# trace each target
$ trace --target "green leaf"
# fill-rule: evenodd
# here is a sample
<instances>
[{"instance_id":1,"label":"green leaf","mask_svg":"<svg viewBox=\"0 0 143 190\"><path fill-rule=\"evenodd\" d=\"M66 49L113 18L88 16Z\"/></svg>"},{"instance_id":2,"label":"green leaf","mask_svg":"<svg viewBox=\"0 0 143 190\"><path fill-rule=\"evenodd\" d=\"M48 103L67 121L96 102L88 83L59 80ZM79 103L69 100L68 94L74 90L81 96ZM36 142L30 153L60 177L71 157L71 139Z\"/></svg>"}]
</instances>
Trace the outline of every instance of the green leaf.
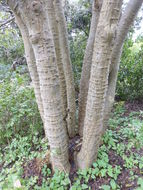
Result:
<instances>
[{"instance_id":1,"label":"green leaf","mask_svg":"<svg viewBox=\"0 0 143 190\"><path fill-rule=\"evenodd\" d=\"M99 165L97 163L93 163L93 167L95 168Z\"/></svg>"},{"instance_id":2,"label":"green leaf","mask_svg":"<svg viewBox=\"0 0 143 190\"><path fill-rule=\"evenodd\" d=\"M139 178L137 182L137 184L141 186L143 189L143 178Z\"/></svg>"},{"instance_id":3,"label":"green leaf","mask_svg":"<svg viewBox=\"0 0 143 190\"><path fill-rule=\"evenodd\" d=\"M110 186L108 185L103 185L100 187L104 190L110 190Z\"/></svg>"},{"instance_id":4,"label":"green leaf","mask_svg":"<svg viewBox=\"0 0 143 190\"><path fill-rule=\"evenodd\" d=\"M82 184L81 188L82 186L82 189L88 189L88 185L84 184Z\"/></svg>"},{"instance_id":5,"label":"green leaf","mask_svg":"<svg viewBox=\"0 0 143 190\"><path fill-rule=\"evenodd\" d=\"M112 179L110 182L110 184L113 190L115 190L117 186L115 181Z\"/></svg>"},{"instance_id":6,"label":"green leaf","mask_svg":"<svg viewBox=\"0 0 143 190\"><path fill-rule=\"evenodd\" d=\"M93 179L97 178L95 176L95 175L92 174L91 177Z\"/></svg>"},{"instance_id":7,"label":"green leaf","mask_svg":"<svg viewBox=\"0 0 143 190\"><path fill-rule=\"evenodd\" d=\"M113 177L113 175L112 171L108 171L108 175L111 177Z\"/></svg>"},{"instance_id":8,"label":"green leaf","mask_svg":"<svg viewBox=\"0 0 143 190\"><path fill-rule=\"evenodd\" d=\"M69 189L72 190L77 190L76 186L73 186Z\"/></svg>"},{"instance_id":9,"label":"green leaf","mask_svg":"<svg viewBox=\"0 0 143 190\"><path fill-rule=\"evenodd\" d=\"M107 169L101 169L100 173L101 171L101 176L104 177L106 176Z\"/></svg>"},{"instance_id":10,"label":"green leaf","mask_svg":"<svg viewBox=\"0 0 143 190\"><path fill-rule=\"evenodd\" d=\"M139 163L139 169L143 169L143 163Z\"/></svg>"}]
</instances>

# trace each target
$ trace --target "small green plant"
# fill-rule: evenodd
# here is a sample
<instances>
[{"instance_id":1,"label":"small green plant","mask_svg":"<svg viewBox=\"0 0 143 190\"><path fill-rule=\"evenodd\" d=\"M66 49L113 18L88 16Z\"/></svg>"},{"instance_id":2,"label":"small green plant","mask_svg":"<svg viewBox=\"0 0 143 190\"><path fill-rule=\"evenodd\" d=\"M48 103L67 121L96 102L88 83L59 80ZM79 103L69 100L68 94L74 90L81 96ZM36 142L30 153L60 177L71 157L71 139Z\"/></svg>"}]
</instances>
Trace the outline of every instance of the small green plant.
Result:
<instances>
[{"instance_id":1,"label":"small green plant","mask_svg":"<svg viewBox=\"0 0 143 190\"><path fill-rule=\"evenodd\" d=\"M140 186L135 190L142 190L143 188L143 178L139 178L137 182L137 184Z\"/></svg>"},{"instance_id":2,"label":"small green plant","mask_svg":"<svg viewBox=\"0 0 143 190\"><path fill-rule=\"evenodd\" d=\"M102 185L101 188L103 190L110 190L110 186L108 185Z\"/></svg>"},{"instance_id":3,"label":"small green plant","mask_svg":"<svg viewBox=\"0 0 143 190\"><path fill-rule=\"evenodd\" d=\"M47 166L45 163L42 169L42 173L44 177L47 177L51 175L51 171Z\"/></svg>"}]
</instances>

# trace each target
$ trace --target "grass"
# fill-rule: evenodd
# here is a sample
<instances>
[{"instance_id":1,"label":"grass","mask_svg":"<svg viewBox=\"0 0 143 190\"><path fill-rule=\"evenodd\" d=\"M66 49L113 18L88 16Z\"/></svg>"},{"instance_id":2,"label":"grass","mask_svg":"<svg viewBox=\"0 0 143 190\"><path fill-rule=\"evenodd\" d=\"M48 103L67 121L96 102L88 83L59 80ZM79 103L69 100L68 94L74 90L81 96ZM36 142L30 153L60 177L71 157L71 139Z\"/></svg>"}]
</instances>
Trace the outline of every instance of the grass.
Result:
<instances>
[{"instance_id":1,"label":"grass","mask_svg":"<svg viewBox=\"0 0 143 190\"><path fill-rule=\"evenodd\" d=\"M138 190L143 190L143 112L139 110L135 112L131 110L129 114L125 108L124 103L120 102L121 103L116 103L112 117L109 121L109 127L103 138L103 143L100 147L97 160L89 170L80 170L72 172L70 176L62 172L57 171L53 174L46 160L48 144L44 138L40 137L38 133L33 136L22 137L18 135L12 140L11 144L7 145L6 147L0 148L0 190L26 190L30 189L41 190L80 190L84 189L121 190L133 189Z\"/></svg>"}]
</instances>

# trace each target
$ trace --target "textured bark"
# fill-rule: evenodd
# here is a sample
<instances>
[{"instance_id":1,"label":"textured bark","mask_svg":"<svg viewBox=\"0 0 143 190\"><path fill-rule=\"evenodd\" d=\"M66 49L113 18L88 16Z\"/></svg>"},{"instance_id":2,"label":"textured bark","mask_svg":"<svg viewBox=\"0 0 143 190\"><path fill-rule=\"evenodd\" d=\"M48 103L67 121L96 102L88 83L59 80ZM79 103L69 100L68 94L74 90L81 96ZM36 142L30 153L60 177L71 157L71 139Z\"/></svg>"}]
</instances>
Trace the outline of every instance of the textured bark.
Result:
<instances>
[{"instance_id":1,"label":"textured bark","mask_svg":"<svg viewBox=\"0 0 143 190\"><path fill-rule=\"evenodd\" d=\"M46 1L44 0L40 2L35 0L36 1L27 1L29 0L21 1L23 0L17 1L9 0L9 5L13 6L13 11L21 15L27 27L29 34L30 39L35 56L38 74L39 74L40 88L41 95L43 104L44 114L44 124L45 132L49 142L51 153L51 158L53 169L63 170L68 172L70 168L68 157L68 139L66 131L64 118L63 113L63 108L60 91L60 85L57 67L56 59L56 55L55 51L53 37L49 25L47 17L46 8L45 10L46 5Z\"/></svg>"},{"instance_id":2,"label":"textured bark","mask_svg":"<svg viewBox=\"0 0 143 190\"><path fill-rule=\"evenodd\" d=\"M78 121L79 125L79 133L81 137L83 134L83 130L86 107L87 97L88 92L89 84L90 73L92 60L93 52L94 43L96 30L99 18L101 8L102 4L102 1L95 0L93 1L92 10L92 16L90 29L89 36L87 43L87 44L84 57L82 70L80 84L79 101L79 117Z\"/></svg>"},{"instance_id":3,"label":"textured bark","mask_svg":"<svg viewBox=\"0 0 143 190\"><path fill-rule=\"evenodd\" d=\"M43 123L44 125L44 114L43 105L41 97L40 88L39 78L36 65L35 57L32 46L29 40L29 36L28 31L26 26L20 17L15 14L16 21L20 29L22 36L24 44L26 57L28 67L34 89L34 93L35 93L36 100L38 107Z\"/></svg>"},{"instance_id":4,"label":"textured bark","mask_svg":"<svg viewBox=\"0 0 143 190\"><path fill-rule=\"evenodd\" d=\"M102 128L103 128L103 114L105 99L106 92L107 90L109 69L111 57L111 49L113 41L115 34L117 24L119 19L120 11L119 6L120 0L116 1L111 0L104 1L101 9L100 16L96 32L95 39L93 57L92 61L91 74L90 78L88 96L87 101L86 114L84 123L83 140L81 150L77 156L77 163L80 169L84 169L90 167L96 157L100 141Z\"/></svg>"},{"instance_id":5,"label":"textured bark","mask_svg":"<svg viewBox=\"0 0 143 190\"><path fill-rule=\"evenodd\" d=\"M75 93L73 76L71 63L69 51L68 42L68 37L65 20L64 14L63 12L61 0L54 0L54 4L56 15L57 23L59 31L60 46L62 55L64 72L65 74L66 85L67 95L67 123L69 136L72 137L75 135L75 124L76 112L75 97Z\"/></svg>"},{"instance_id":6,"label":"textured bark","mask_svg":"<svg viewBox=\"0 0 143 190\"><path fill-rule=\"evenodd\" d=\"M67 114L66 111L67 113L67 96L66 87L65 76L63 66L63 62L61 50L60 46L59 37L59 32L56 19L56 15L53 3L53 0L48 0L47 3L47 10L49 23L52 33L54 41L55 50L56 54L56 56L57 62L56 60L59 75L60 83L61 97L62 95L63 109L64 107L63 114L66 121Z\"/></svg>"},{"instance_id":7,"label":"textured bark","mask_svg":"<svg viewBox=\"0 0 143 190\"><path fill-rule=\"evenodd\" d=\"M107 125L111 110L113 106L115 94L117 77L119 68L121 54L122 52L122 48L124 41L131 26L132 25L137 13L139 10L143 2L143 0L139 0L133 1L135 0L130 0L126 7L123 15L122 16L118 26L117 35L113 49L111 61L110 72L108 82L108 87L105 104L104 115L104 130L106 130Z\"/></svg>"}]
</instances>

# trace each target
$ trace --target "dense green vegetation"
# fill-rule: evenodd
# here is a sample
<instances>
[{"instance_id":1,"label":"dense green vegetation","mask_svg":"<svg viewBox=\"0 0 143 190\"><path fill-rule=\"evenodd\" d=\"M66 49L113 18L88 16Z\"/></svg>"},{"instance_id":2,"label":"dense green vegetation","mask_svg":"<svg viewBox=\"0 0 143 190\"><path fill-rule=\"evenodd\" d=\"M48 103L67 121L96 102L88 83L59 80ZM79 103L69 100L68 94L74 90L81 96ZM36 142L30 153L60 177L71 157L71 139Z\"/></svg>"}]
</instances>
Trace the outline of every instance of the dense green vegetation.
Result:
<instances>
[{"instance_id":1,"label":"dense green vegetation","mask_svg":"<svg viewBox=\"0 0 143 190\"><path fill-rule=\"evenodd\" d=\"M17 68L17 72L12 72L7 70L6 77L5 77L0 85L0 138L0 145L7 143L10 143L13 138L14 138L17 133L21 136L25 136L29 134L33 135L36 131L42 131L41 127L42 125L35 98L34 94L33 89L29 84L29 76L26 74L21 75L18 71L18 69Z\"/></svg>"},{"instance_id":2,"label":"dense green vegetation","mask_svg":"<svg viewBox=\"0 0 143 190\"><path fill-rule=\"evenodd\" d=\"M143 97L143 85L142 87L143 81L143 37L139 38L134 42L132 39L132 38L127 39L124 45L121 61L120 68L118 76L117 87L117 95L121 100L125 100L129 99L131 100L138 99L142 99Z\"/></svg>"},{"instance_id":3,"label":"dense green vegetation","mask_svg":"<svg viewBox=\"0 0 143 190\"><path fill-rule=\"evenodd\" d=\"M65 190L71 188L71 190L76 190L89 189L93 188L106 190L125 189L131 187L135 189L142 190L143 184L142 173L143 175L143 149L142 151L143 143L143 112L139 111L133 112L128 113L124 106L124 102L120 102L115 105L113 117L109 122L109 128L103 138L103 142L100 148L97 161L93 165L93 167L86 170L80 171L76 171L69 176L67 174L61 173L57 171L53 174L51 170L45 161L37 168L40 162L46 155L48 144L45 139L40 135L40 137L38 131L33 134L29 133L24 137L17 133L10 143L3 150L1 147L0 158L0 171L1 169L0 178L0 187L6 190L11 189L43 189L41 190L54 189ZM16 188L18 186L21 188Z\"/></svg>"}]
</instances>

